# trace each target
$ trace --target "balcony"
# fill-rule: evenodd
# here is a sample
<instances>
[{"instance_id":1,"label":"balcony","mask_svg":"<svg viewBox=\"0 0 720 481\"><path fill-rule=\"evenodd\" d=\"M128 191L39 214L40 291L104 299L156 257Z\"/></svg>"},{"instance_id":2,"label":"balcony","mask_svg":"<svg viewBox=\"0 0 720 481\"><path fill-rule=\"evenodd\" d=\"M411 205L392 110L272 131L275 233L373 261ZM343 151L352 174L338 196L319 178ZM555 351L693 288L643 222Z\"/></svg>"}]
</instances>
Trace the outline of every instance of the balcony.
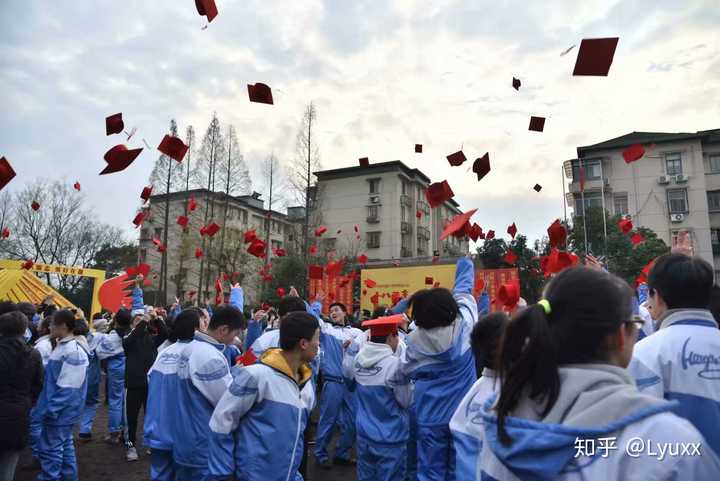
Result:
<instances>
[{"instance_id":1,"label":"balcony","mask_svg":"<svg viewBox=\"0 0 720 481\"><path fill-rule=\"evenodd\" d=\"M426 215L430 215L430 207L428 203L421 200L416 201L416 209Z\"/></svg>"},{"instance_id":2,"label":"balcony","mask_svg":"<svg viewBox=\"0 0 720 481\"><path fill-rule=\"evenodd\" d=\"M417 229L417 237L420 239L429 240L430 238L430 229L426 227L418 226Z\"/></svg>"},{"instance_id":3,"label":"balcony","mask_svg":"<svg viewBox=\"0 0 720 481\"><path fill-rule=\"evenodd\" d=\"M406 195L401 195L400 198L400 204L403 206L411 206L412 202L410 196Z\"/></svg>"},{"instance_id":4,"label":"balcony","mask_svg":"<svg viewBox=\"0 0 720 481\"><path fill-rule=\"evenodd\" d=\"M597 179L586 179L584 186L584 192L599 192L603 190L606 192L612 191L608 178L601 179ZM569 192L573 194L580 194L581 192L580 184L579 179L578 181L574 181L569 184Z\"/></svg>"},{"instance_id":5,"label":"balcony","mask_svg":"<svg viewBox=\"0 0 720 481\"><path fill-rule=\"evenodd\" d=\"M366 218L366 222L370 224L376 224L380 222L380 220L378 216L369 216Z\"/></svg>"},{"instance_id":6,"label":"balcony","mask_svg":"<svg viewBox=\"0 0 720 481\"><path fill-rule=\"evenodd\" d=\"M404 234L408 234L412 232L412 227L410 223L406 222L401 222L401 233Z\"/></svg>"}]
</instances>

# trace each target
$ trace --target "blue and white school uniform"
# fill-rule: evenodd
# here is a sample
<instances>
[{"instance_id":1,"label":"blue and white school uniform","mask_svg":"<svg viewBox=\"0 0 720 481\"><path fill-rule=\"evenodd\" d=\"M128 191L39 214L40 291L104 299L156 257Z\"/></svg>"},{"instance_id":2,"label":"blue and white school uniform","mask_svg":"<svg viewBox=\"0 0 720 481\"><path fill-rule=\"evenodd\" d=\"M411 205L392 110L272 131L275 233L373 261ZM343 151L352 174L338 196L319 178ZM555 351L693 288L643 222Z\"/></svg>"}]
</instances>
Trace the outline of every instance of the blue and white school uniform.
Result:
<instances>
[{"instance_id":1,"label":"blue and white school uniform","mask_svg":"<svg viewBox=\"0 0 720 481\"><path fill-rule=\"evenodd\" d=\"M353 368L356 385L357 408L356 427L357 431L358 481L404 481L406 468L407 444L409 437L409 418L407 410L412 400L412 387L409 380L400 370L400 360L388 345L370 342L366 342L356 357Z\"/></svg>"},{"instance_id":2,"label":"blue and white school uniform","mask_svg":"<svg viewBox=\"0 0 720 481\"><path fill-rule=\"evenodd\" d=\"M38 413L37 403L31 410L30 415L30 431L29 435L31 451L32 451L33 458L38 459L39 440L40 440L42 429L42 420ZM53 349L50 337L49 335L44 335L37 340L34 347L40 354L44 369L46 367Z\"/></svg>"},{"instance_id":3,"label":"blue and white school uniform","mask_svg":"<svg viewBox=\"0 0 720 481\"><path fill-rule=\"evenodd\" d=\"M670 310L662 320L659 330L652 335L640 341L634 346L633 357L628 369L635 379L641 392L661 398L678 401L679 405L674 412L690 421L703 435L713 450L720 455L720 329L709 310Z\"/></svg>"},{"instance_id":4,"label":"blue and white school uniform","mask_svg":"<svg viewBox=\"0 0 720 481\"><path fill-rule=\"evenodd\" d=\"M91 331L87 336L86 342L84 347L87 354L89 363L87 372L88 382L86 398L80 421L79 432L81 434L90 435L99 403L99 386L101 381L100 362L96 354L95 350L100 340L99 336L94 335Z\"/></svg>"},{"instance_id":5,"label":"blue and white school uniform","mask_svg":"<svg viewBox=\"0 0 720 481\"><path fill-rule=\"evenodd\" d=\"M73 425L78 422L84 405L87 386L87 372L88 360L86 352L78 344L72 335L58 341L56 348L52 351L45 370L44 387L37 404L37 414L42 421L42 432L38 444L38 457L42 470L38 478L40 481L61 480L73 481L78 479L77 466L72 435Z\"/></svg>"},{"instance_id":6,"label":"blue and white school uniform","mask_svg":"<svg viewBox=\"0 0 720 481\"><path fill-rule=\"evenodd\" d=\"M125 393L125 365L126 359L122 343L122 338L118 332L114 330L107 334L98 333L94 334L99 338L95 348L95 353L100 361L106 360L107 372L107 376L106 380L108 388L108 431L111 433L119 433L123 431L124 421L123 412Z\"/></svg>"},{"instance_id":7,"label":"blue and white school uniform","mask_svg":"<svg viewBox=\"0 0 720 481\"><path fill-rule=\"evenodd\" d=\"M303 433L315 402L311 371L307 365L302 368L302 378L298 384L279 348L266 351L257 364L249 366L235 366L232 371L233 381L218 403L210 421L209 472L212 479L226 479L234 475L236 480L249 481L298 481L303 479L298 472L303 457Z\"/></svg>"},{"instance_id":8,"label":"blue and white school uniform","mask_svg":"<svg viewBox=\"0 0 720 481\"><path fill-rule=\"evenodd\" d=\"M474 269L472 261L464 256L457 262L455 283L453 293L459 308L459 315L451 325L430 330L418 328L410 333L406 339L407 347L402 369L415 383L415 401L418 429L418 480L423 481L442 481L454 479L454 454L449 426L450 421L462 399L476 380L475 364L470 345L470 333L478 318L476 301L471 294L474 284Z\"/></svg>"}]
</instances>

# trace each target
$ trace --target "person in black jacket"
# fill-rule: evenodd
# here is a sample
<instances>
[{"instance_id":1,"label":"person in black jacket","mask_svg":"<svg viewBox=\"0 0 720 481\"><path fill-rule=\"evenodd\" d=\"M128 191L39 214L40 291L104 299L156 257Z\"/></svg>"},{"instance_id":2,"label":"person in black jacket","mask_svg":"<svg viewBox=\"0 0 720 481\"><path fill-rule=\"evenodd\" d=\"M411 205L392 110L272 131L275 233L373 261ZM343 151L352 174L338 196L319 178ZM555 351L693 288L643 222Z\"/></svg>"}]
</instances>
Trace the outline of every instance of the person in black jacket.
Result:
<instances>
[{"instance_id":1,"label":"person in black jacket","mask_svg":"<svg viewBox=\"0 0 720 481\"><path fill-rule=\"evenodd\" d=\"M139 459L135 445L137 425L140 409L146 410L146 405L148 390L147 373L152 366L157 355L157 338L151 334L148 316L142 315L135 315L132 322L132 329L123 339L123 347L126 357L125 380L126 394L125 398L127 422L126 433L127 448L126 459L131 462Z\"/></svg>"},{"instance_id":2,"label":"person in black jacket","mask_svg":"<svg viewBox=\"0 0 720 481\"><path fill-rule=\"evenodd\" d=\"M44 372L41 357L38 351L27 345L23 337L27 328L27 318L21 311L11 311L0 316L0 481L12 481L20 452L27 446L29 438L30 410L37 400L42 389Z\"/></svg>"}]
</instances>

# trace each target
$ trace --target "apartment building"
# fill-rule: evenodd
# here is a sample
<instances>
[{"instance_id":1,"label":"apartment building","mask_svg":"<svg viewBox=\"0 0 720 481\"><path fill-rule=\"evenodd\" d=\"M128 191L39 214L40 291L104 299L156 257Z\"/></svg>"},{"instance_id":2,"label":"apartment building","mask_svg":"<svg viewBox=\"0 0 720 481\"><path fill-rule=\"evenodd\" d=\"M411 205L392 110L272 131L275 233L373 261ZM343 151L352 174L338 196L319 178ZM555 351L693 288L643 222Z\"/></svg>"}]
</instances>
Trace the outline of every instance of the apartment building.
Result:
<instances>
[{"instance_id":1,"label":"apartment building","mask_svg":"<svg viewBox=\"0 0 720 481\"><path fill-rule=\"evenodd\" d=\"M317 183L313 207L313 218L316 224L326 226L329 231L321 239L321 247L327 250L335 250L341 254L365 253L371 260L386 261L397 259L429 260L433 255L444 256L456 256L469 252L468 240L461 240L451 237L441 242L439 238L446 221L461 213L458 204L453 199L432 210L425 199L425 191L430 184L430 179L418 169L410 168L400 161L371 164L367 167L358 166L315 172ZM360 241L353 229L358 226Z\"/></svg>"},{"instance_id":2,"label":"apartment building","mask_svg":"<svg viewBox=\"0 0 720 481\"><path fill-rule=\"evenodd\" d=\"M140 232L139 258L149 264L154 272L161 272L161 255L153 243L153 239L163 239L166 203L169 205L169 227L167 244L168 284L166 291L167 302L171 302L176 295L181 296L185 292L199 289L200 260L195 258L195 249L203 243L198 231L204 224L206 208L209 214L210 223L214 222L221 226L226 225L226 249L231 257L245 251L245 245L241 238L243 232L255 228L259 238L265 240L269 226L269 241L271 249L281 248L295 252L301 244L300 234L304 213L304 208L289 209L289 214L266 210L260 194L232 197L220 192L212 192L206 189L194 190L155 195L150 198L150 215L145 219ZM190 221L188 235L183 236L183 230L177 223L177 217L186 214L186 205L191 197L197 204L195 211L188 214ZM254 300L256 283L246 283L246 296ZM214 292L213 285L218 272L213 272L209 289L205 280L203 290ZM220 245L222 233L217 233L212 240L216 249ZM253 274L245 264L236 268L246 274ZM225 221L225 206L227 205L227 217Z\"/></svg>"},{"instance_id":3,"label":"apartment building","mask_svg":"<svg viewBox=\"0 0 720 481\"><path fill-rule=\"evenodd\" d=\"M570 179L567 203L578 215L583 213L583 198L585 207L602 206L610 213L632 216L633 224L651 229L669 245L680 230L690 230L695 245L696 253L714 265L716 276L720 273L720 129L686 133L634 132L592 145L577 148L577 158L564 163L565 176ZM622 151L638 142L646 148L643 158L629 164L624 161ZM584 192L581 192L581 167L584 172Z\"/></svg>"}]
</instances>

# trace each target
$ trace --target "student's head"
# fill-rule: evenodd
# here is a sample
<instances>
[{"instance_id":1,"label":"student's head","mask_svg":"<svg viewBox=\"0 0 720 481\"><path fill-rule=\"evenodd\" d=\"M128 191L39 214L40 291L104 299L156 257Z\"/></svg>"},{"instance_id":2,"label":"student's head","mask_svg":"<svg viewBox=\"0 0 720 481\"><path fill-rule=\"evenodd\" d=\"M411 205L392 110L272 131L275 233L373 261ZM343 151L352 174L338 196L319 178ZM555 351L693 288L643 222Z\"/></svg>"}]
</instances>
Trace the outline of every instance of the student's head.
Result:
<instances>
[{"instance_id":1,"label":"student's head","mask_svg":"<svg viewBox=\"0 0 720 481\"><path fill-rule=\"evenodd\" d=\"M87 336L89 332L89 327L87 321L84 319L78 319L77 318L75 327L73 331L73 334L77 336Z\"/></svg>"},{"instance_id":2,"label":"student's head","mask_svg":"<svg viewBox=\"0 0 720 481\"><path fill-rule=\"evenodd\" d=\"M27 317L29 326L31 324L34 317L37 313L37 311L35 307L32 303L28 302L21 302L16 304L17 309L21 312Z\"/></svg>"},{"instance_id":3,"label":"student's head","mask_svg":"<svg viewBox=\"0 0 720 481\"><path fill-rule=\"evenodd\" d=\"M347 310L346 306L342 303L336 302L329 305L329 314L331 319L334 323L344 325L346 324Z\"/></svg>"},{"instance_id":4,"label":"student's head","mask_svg":"<svg viewBox=\"0 0 720 481\"><path fill-rule=\"evenodd\" d=\"M409 305L412 309L412 319L418 328L429 329L451 325L455 320L459 312L457 303L452 294L448 289L442 288L433 288L416 291L411 297L409 301Z\"/></svg>"},{"instance_id":5,"label":"student's head","mask_svg":"<svg viewBox=\"0 0 720 481\"><path fill-rule=\"evenodd\" d=\"M546 286L544 300L517 313L509 323L502 338L497 367L501 380L501 391L497 408L499 438L505 443L511 441L504 428L504 419L517 405L522 396L528 393L532 399L545 405L541 416L546 415L556 402L560 388L559 366L583 363L605 363L625 368L629 363L639 328L638 319L632 316L632 290L624 281L609 273L584 267L577 267L562 271Z\"/></svg>"},{"instance_id":6,"label":"student's head","mask_svg":"<svg viewBox=\"0 0 720 481\"><path fill-rule=\"evenodd\" d=\"M190 308L192 309L186 309L176 316L174 323L171 330L170 339L172 341L190 341L194 339L195 331L199 328L200 322L199 310Z\"/></svg>"},{"instance_id":7,"label":"student's head","mask_svg":"<svg viewBox=\"0 0 720 481\"><path fill-rule=\"evenodd\" d=\"M371 316L372 319L376 319L387 315L388 308L384 305L380 305L375 308L372 313Z\"/></svg>"},{"instance_id":8,"label":"student's head","mask_svg":"<svg viewBox=\"0 0 720 481\"><path fill-rule=\"evenodd\" d=\"M657 259L649 273L648 279L649 295L648 299L649 309L654 319L661 319L667 310L674 309L708 309L713 283L713 269L711 265L699 257L693 257L682 254L667 254Z\"/></svg>"},{"instance_id":9,"label":"student's head","mask_svg":"<svg viewBox=\"0 0 720 481\"><path fill-rule=\"evenodd\" d=\"M0 301L0 315L10 312L13 312L18 310L17 305L14 303L10 301Z\"/></svg>"},{"instance_id":10,"label":"student's head","mask_svg":"<svg viewBox=\"0 0 720 481\"><path fill-rule=\"evenodd\" d=\"M26 331L28 323L26 316L21 311L10 311L0 315L0 336L5 337L12 337L23 336Z\"/></svg>"},{"instance_id":11,"label":"student's head","mask_svg":"<svg viewBox=\"0 0 720 481\"><path fill-rule=\"evenodd\" d=\"M125 308L121 308L115 313L114 320L116 326L122 329L129 328L132 321L132 315L130 310Z\"/></svg>"},{"instance_id":12,"label":"student's head","mask_svg":"<svg viewBox=\"0 0 720 481\"><path fill-rule=\"evenodd\" d=\"M314 316L306 312L295 311L289 313L281 319L280 325L279 342L280 347L286 351L292 351L299 350L303 362L308 362L315 358L319 349L320 330L318 321Z\"/></svg>"},{"instance_id":13,"label":"student's head","mask_svg":"<svg viewBox=\"0 0 720 481\"><path fill-rule=\"evenodd\" d=\"M306 312L307 308L303 300L296 296L288 296L283 297L280 301L278 307L278 313L280 317L282 317L291 312L298 312L296 311Z\"/></svg>"},{"instance_id":14,"label":"student's head","mask_svg":"<svg viewBox=\"0 0 720 481\"><path fill-rule=\"evenodd\" d=\"M69 309L59 309L53 315L50 324L50 336L56 339L61 339L73 334L77 322L74 314Z\"/></svg>"},{"instance_id":15,"label":"student's head","mask_svg":"<svg viewBox=\"0 0 720 481\"><path fill-rule=\"evenodd\" d=\"M209 323L208 328L210 335L220 342L226 345L231 345L239 332L247 327L247 322L242 312L234 307L229 305L220 305L213 311L213 315Z\"/></svg>"},{"instance_id":16,"label":"student's head","mask_svg":"<svg viewBox=\"0 0 720 481\"><path fill-rule=\"evenodd\" d=\"M376 336L371 335L369 339L372 343L385 344L389 346L395 352L399 344L399 336L397 331L391 334Z\"/></svg>"},{"instance_id":17,"label":"student's head","mask_svg":"<svg viewBox=\"0 0 720 481\"><path fill-rule=\"evenodd\" d=\"M101 313L97 312L99 313L94 313L92 316L92 320L95 321L99 319L102 319L103 317L102 313Z\"/></svg>"},{"instance_id":18,"label":"student's head","mask_svg":"<svg viewBox=\"0 0 720 481\"><path fill-rule=\"evenodd\" d=\"M495 365L496 361L499 344L506 327L509 322L509 318L505 312L497 312L488 315L479 320L475 325L471 333L471 347L476 363L478 374L480 374L483 368L496 369Z\"/></svg>"}]
</instances>

